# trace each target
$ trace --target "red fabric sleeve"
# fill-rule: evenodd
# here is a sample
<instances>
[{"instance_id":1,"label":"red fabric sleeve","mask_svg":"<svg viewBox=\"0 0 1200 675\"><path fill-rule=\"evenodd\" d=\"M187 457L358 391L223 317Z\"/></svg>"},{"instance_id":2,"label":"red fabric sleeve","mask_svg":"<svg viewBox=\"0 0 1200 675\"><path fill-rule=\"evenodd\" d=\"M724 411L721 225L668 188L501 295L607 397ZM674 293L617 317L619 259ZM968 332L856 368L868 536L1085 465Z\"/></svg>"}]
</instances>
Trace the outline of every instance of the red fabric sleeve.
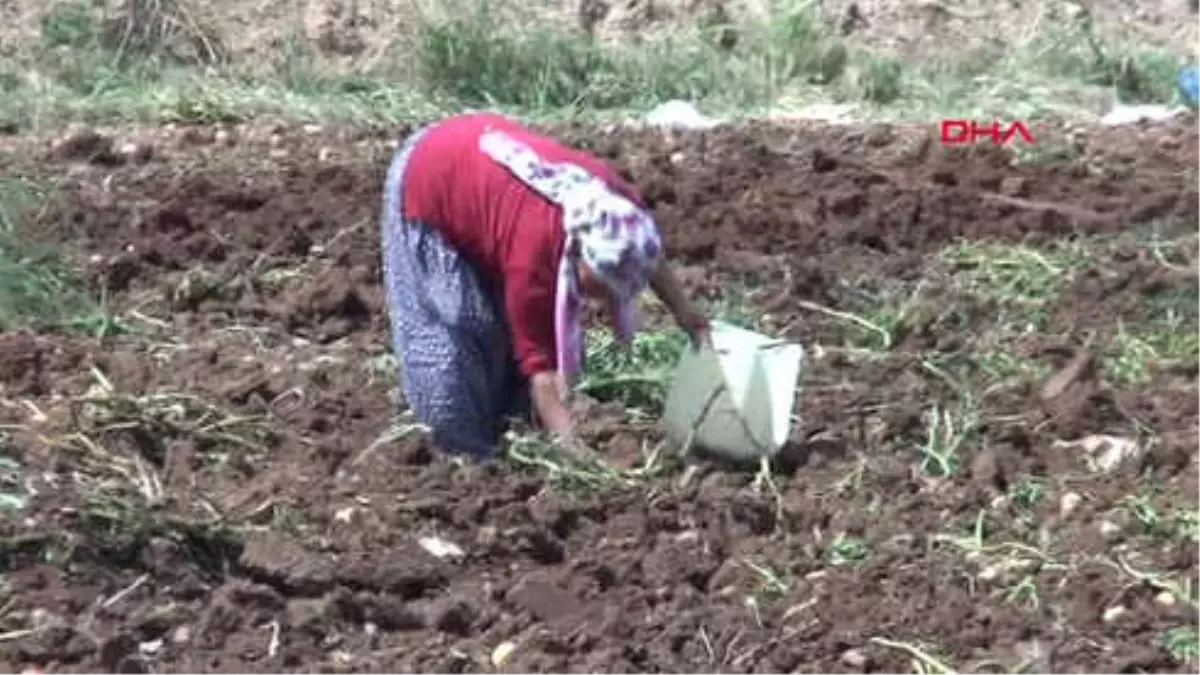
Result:
<instances>
[{"instance_id":1,"label":"red fabric sleeve","mask_svg":"<svg viewBox=\"0 0 1200 675\"><path fill-rule=\"evenodd\" d=\"M506 175L525 199L513 210L511 218L513 235L507 239L507 247L502 253L504 264L503 276L504 302L513 354L522 375L527 378L539 373L558 369L555 327L555 304L558 264L565 238L562 230L560 209L526 188L513 177Z\"/></svg>"},{"instance_id":2,"label":"red fabric sleeve","mask_svg":"<svg viewBox=\"0 0 1200 675\"><path fill-rule=\"evenodd\" d=\"M541 372L556 370L557 366L556 338L554 328L557 263L549 264L545 259L536 264L510 268L505 283L505 302L514 354L521 374L528 379Z\"/></svg>"}]
</instances>

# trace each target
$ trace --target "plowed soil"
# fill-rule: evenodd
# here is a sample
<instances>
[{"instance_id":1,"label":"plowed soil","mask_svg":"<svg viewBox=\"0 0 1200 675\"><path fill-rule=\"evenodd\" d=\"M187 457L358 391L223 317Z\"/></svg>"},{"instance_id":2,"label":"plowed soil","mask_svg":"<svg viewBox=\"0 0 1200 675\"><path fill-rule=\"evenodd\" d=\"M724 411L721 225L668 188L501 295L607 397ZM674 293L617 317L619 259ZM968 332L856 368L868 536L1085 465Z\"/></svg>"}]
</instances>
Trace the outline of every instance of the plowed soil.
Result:
<instances>
[{"instance_id":1,"label":"plowed soil","mask_svg":"<svg viewBox=\"0 0 1200 675\"><path fill-rule=\"evenodd\" d=\"M210 130L189 130L179 145L163 140L148 162L113 165L54 155L37 158L62 195L36 220L36 234L65 244L121 325L105 334L0 334L3 453L17 467L0 478L28 498L28 508L0 524L0 669L15 672L502 671L525 672L903 672L913 668L912 646L960 671L1189 672L1162 643L1172 629L1197 627L1194 590L1170 594L1169 581L1197 584L1196 539L1150 531L1123 506L1152 483L1159 511L1196 512L1198 414L1195 363L1154 369L1136 384L1114 384L1100 363L1119 326L1146 323L1148 305L1164 292L1196 293L1195 242L1174 253L1144 244L1147 231L1167 240L1194 234L1197 221L1197 125L1189 118L1166 127L1096 131L1070 159L1019 162L997 148L951 153L912 130L742 127L679 137L652 131L555 129L565 139L610 159L642 186L690 289L716 302L740 287L770 331L805 342L812 352L777 493L752 486L752 475L704 463L640 485L582 494L554 489L536 470L446 461L418 435L377 444L397 409L378 259L379 192L394 133L280 128L270 143L226 144ZM1081 268L1047 304L1038 329L1007 337L1002 351L1045 367L1037 375L994 382L978 369L939 376L995 333L1000 309L963 290L960 270L938 255L950 245L985 241L1046 247L1088 240L1105 253ZM962 400L969 388L979 422L951 476L921 470L932 407ZM1091 472L1074 440L1101 434L1137 440L1145 451L1110 472ZM854 323L880 298L906 292L928 281L885 345ZM617 413L590 430L600 450L658 440L652 424ZM439 559L417 543L436 536L462 549ZM490 658L503 642L515 648L499 667ZM1031 479L1044 491L1040 500L1020 496Z\"/></svg>"}]
</instances>

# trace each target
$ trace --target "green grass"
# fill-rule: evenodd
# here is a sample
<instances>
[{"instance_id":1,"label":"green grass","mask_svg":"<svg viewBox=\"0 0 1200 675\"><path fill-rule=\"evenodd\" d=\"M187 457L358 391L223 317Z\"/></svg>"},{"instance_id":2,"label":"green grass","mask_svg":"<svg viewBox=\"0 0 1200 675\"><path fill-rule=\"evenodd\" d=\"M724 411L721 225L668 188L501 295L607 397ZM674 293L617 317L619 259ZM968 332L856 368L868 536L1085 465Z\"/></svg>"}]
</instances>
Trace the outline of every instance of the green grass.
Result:
<instances>
[{"instance_id":1,"label":"green grass","mask_svg":"<svg viewBox=\"0 0 1200 675\"><path fill-rule=\"evenodd\" d=\"M1150 493L1126 497L1120 504L1135 521L1139 523L1146 534L1165 539L1176 540L1189 545L1200 543L1200 520L1196 508L1171 508L1163 509L1156 505Z\"/></svg>"},{"instance_id":2,"label":"green grass","mask_svg":"<svg viewBox=\"0 0 1200 675\"><path fill-rule=\"evenodd\" d=\"M1198 339L1196 334L1162 330L1131 329L1123 323L1107 349L1105 364L1108 378L1118 385L1140 385L1150 381L1155 370L1167 366L1174 366L1194 372L1197 366Z\"/></svg>"},{"instance_id":3,"label":"green grass","mask_svg":"<svg viewBox=\"0 0 1200 675\"><path fill-rule=\"evenodd\" d=\"M1048 314L1063 288L1070 283L1075 273L1091 262L1087 255L1066 245L1049 250L1038 249L1027 246L971 241L957 243L944 251L941 258L955 270L954 277L971 297L995 310L995 320L1000 330L1006 334L1036 332L1044 329L1048 320Z\"/></svg>"},{"instance_id":4,"label":"green grass","mask_svg":"<svg viewBox=\"0 0 1200 675\"><path fill-rule=\"evenodd\" d=\"M101 311L100 306L52 246L32 243L21 230L21 223L34 216L43 204L47 194L33 183L17 179L0 180L0 331L10 331L24 328L41 329L71 329L94 334L109 332L115 326Z\"/></svg>"},{"instance_id":5,"label":"green grass","mask_svg":"<svg viewBox=\"0 0 1200 675\"><path fill-rule=\"evenodd\" d=\"M1006 350L1004 346L1018 336L1045 332L1062 296L1079 274L1086 270L1103 271L1115 253L1114 242L1101 236L1037 247L983 242L961 242L945 249L939 258L950 268L950 283L969 300L966 319L972 334L970 353L941 355L952 362L969 361L971 370L989 382L1042 380L1050 374L1047 364ZM1128 316L1114 317L1112 335L1103 353L1106 378L1119 386L1136 386L1150 381L1154 373L1165 369L1194 374L1200 366L1200 296L1194 286L1173 286L1146 296L1146 301ZM883 324L894 329L906 320L915 302L893 302L875 309ZM1148 255L1164 264L1179 264L1169 258L1180 243L1155 240L1142 243ZM953 311L945 311L938 321L954 320Z\"/></svg>"},{"instance_id":6,"label":"green grass","mask_svg":"<svg viewBox=\"0 0 1200 675\"><path fill-rule=\"evenodd\" d=\"M23 483L21 473L22 464L14 458L0 455L0 512L5 513L7 517L12 517L23 511L28 506L30 494L28 489Z\"/></svg>"},{"instance_id":7,"label":"green grass","mask_svg":"<svg viewBox=\"0 0 1200 675\"><path fill-rule=\"evenodd\" d=\"M689 98L711 113L786 110L821 100L858 104L864 117L931 119L945 115L1017 118L1091 110L1096 100L1114 91L1127 101L1172 101L1176 58L1158 50L1102 44L1085 21L1068 22L1036 32L1018 44L987 48L944 62L908 62L850 45L830 30L813 2L776 0L766 20L725 26L679 28L665 38L647 39L635 45L602 43L558 27L538 27L500 15L484 1L451 14L426 14L403 54L350 74L326 73L311 46L296 38L267 67L230 60L219 36L198 26L181 29L174 3L162 2L136 25L128 20L105 23L83 2L59 2L48 9L41 26L41 41L27 58L33 66L0 66L0 123L11 128L53 126L65 120L171 120L187 122L233 121L269 114L307 121L414 122L466 107L487 106L545 121L580 115L603 118L641 111L667 99ZM734 46L723 45L720 37L735 27L739 38Z\"/></svg>"},{"instance_id":8,"label":"green grass","mask_svg":"<svg viewBox=\"0 0 1200 675\"><path fill-rule=\"evenodd\" d=\"M732 104L752 104L766 93L751 86L730 88L728 83L744 77L746 64L723 58L717 48L700 32L672 37L638 50L605 48L587 39L543 27L528 31L496 31L485 13L428 23L419 34L416 54L419 71L430 92L471 106L505 106L531 110L644 108L674 98L707 100L728 95Z\"/></svg>"},{"instance_id":9,"label":"green grass","mask_svg":"<svg viewBox=\"0 0 1200 675\"><path fill-rule=\"evenodd\" d=\"M1146 315L1139 320L1120 322L1105 354L1105 365L1108 378L1118 385L1140 385L1149 381L1156 370L1168 368L1189 373L1194 377L1200 366L1200 321L1197 308L1200 300L1195 286L1166 290L1149 297L1144 309Z\"/></svg>"},{"instance_id":10,"label":"green grass","mask_svg":"<svg viewBox=\"0 0 1200 675\"><path fill-rule=\"evenodd\" d=\"M603 402L620 402L624 408L638 415L657 416L663 408L673 372L690 343L688 336L668 318L669 327L638 332L627 346L619 344L609 329L597 328L589 330L585 370L576 390ZM761 316L745 288L736 284L720 297L708 303L704 310L711 319L750 330L762 331Z\"/></svg>"},{"instance_id":11,"label":"green grass","mask_svg":"<svg viewBox=\"0 0 1200 675\"><path fill-rule=\"evenodd\" d=\"M1177 661L1182 664L1194 666L1200 653L1200 636L1194 626L1180 626L1164 632L1159 638L1159 645L1170 654Z\"/></svg>"},{"instance_id":12,"label":"green grass","mask_svg":"<svg viewBox=\"0 0 1200 675\"><path fill-rule=\"evenodd\" d=\"M600 401L618 401L627 409L651 415L662 412L672 372L689 343L686 334L676 329L641 332L635 336L629 345L620 345L608 330L589 330L587 358L584 373L577 390Z\"/></svg>"}]
</instances>

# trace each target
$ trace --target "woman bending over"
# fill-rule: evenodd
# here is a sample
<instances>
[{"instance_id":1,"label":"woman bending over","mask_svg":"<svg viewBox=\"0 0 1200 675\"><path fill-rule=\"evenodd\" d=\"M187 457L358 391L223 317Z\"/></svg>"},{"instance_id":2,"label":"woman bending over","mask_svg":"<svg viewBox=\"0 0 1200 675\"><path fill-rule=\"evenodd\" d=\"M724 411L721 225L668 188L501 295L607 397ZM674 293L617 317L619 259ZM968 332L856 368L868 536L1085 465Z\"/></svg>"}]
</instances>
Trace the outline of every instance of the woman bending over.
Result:
<instances>
[{"instance_id":1,"label":"woman bending over","mask_svg":"<svg viewBox=\"0 0 1200 675\"><path fill-rule=\"evenodd\" d=\"M709 321L693 307L664 260L663 245L655 223L637 191L601 161L534 132L503 115L472 113L450 117L413 134L395 155L386 180L382 219L383 267L395 351L399 359L403 391L417 419L432 430L435 442L446 450L490 458L509 418L535 413L543 428L569 439L573 423L565 398L582 366L584 344L580 312L583 296L603 301L617 338L627 342L638 328L637 297L649 286L697 345L708 339Z\"/></svg>"}]
</instances>

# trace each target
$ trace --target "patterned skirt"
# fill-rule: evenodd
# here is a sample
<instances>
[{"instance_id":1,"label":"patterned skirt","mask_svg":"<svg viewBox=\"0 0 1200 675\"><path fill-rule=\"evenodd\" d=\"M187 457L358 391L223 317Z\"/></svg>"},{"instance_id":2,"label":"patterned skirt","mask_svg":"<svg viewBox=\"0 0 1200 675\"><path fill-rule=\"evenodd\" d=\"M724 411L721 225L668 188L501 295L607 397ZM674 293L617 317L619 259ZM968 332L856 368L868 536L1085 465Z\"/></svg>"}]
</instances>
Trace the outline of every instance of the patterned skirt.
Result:
<instances>
[{"instance_id":1,"label":"patterned skirt","mask_svg":"<svg viewBox=\"0 0 1200 675\"><path fill-rule=\"evenodd\" d=\"M411 135L395 154L385 181L381 220L384 282L389 305L394 350L399 362L399 378L405 397L417 419L432 430L435 444L450 452L482 458L491 457L510 418L531 416L527 384L517 368L503 311L502 290L493 285L431 226L404 218L400 204L406 170L412 150L427 131L428 127Z\"/></svg>"}]
</instances>

